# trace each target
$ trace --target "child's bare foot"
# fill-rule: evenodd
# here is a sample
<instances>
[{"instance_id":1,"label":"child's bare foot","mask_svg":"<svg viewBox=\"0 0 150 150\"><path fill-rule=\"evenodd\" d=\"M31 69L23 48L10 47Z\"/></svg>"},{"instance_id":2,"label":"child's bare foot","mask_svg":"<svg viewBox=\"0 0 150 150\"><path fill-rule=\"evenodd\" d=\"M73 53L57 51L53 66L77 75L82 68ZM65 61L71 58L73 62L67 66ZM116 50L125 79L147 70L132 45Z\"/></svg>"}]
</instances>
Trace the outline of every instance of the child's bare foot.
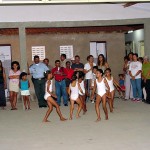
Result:
<instances>
[{"instance_id":1,"label":"child's bare foot","mask_svg":"<svg viewBox=\"0 0 150 150\"><path fill-rule=\"evenodd\" d=\"M72 120L72 117L70 117L69 120Z\"/></svg>"},{"instance_id":2,"label":"child's bare foot","mask_svg":"<svg viewBox=\"0 0 150 150\"><path fill-rule=\"evenodd\" d=\"M31 110L31 108L28 108L28 110Z\"/></svg>"},{"instance_id":3,"label":"child's bare foot","mask_svg":"<svg viewBox=\"0 0 150 150\"><path fill-rule=\"evenodd\" d=\"M98 119L94 122L98 122L101 121L101 118L96 118Z\"/></svg>"},{"instance_id":4,"label":"child's bare foot","mask_svg":"<svg viewBox=\"0 0 150 150\"><path fill-rule=\"evenodd\" d=\"M43 120L43 122L51 122L48 120Z\"/></svg>"},{"instance_id":5,"label":"child's bare foot","mask_svg":"<svg viewBox=\"0 0 150 150\"><path fill-rule=\"evenodd\" d=\"M85 115L87 111L88 110L84 110L83 113L83 115Z\"/></svg>"},{"instance_id":6,"label":"child's bare foot","mask_svg":"<svg viewBox=\"0 0 150 150\"><path fill-rule=\"evenodd\" d=\"M68 119L61 117L63 118L60 118L61 121L66 121Z\"/></svg>"},{"instance_id":7,"label":"child's bare foot","mask_svg":"<svg viewBox=\"0 0 150 150\"><path fill-rule=\"evenodd\" d=\"M80 118L82 116L77 115L76 118Z\"/></svg>"},{"instance_id":8,"label":"child's bare foot","mask_svg":"<svg viewBox=\"0 0 150 150\"><path fill-rule=\"evenodd\" d=\"M105 118L105 120L108 120L108 115L106 115Z\"/></svg>"}]
</instances>

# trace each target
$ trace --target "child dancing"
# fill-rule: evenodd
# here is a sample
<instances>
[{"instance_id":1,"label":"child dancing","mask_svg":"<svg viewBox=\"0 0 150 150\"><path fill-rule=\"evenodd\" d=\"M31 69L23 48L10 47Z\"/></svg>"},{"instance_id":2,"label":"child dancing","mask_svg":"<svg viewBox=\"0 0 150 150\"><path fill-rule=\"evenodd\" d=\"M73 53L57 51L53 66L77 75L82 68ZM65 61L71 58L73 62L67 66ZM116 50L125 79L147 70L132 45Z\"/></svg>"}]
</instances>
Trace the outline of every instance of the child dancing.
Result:
<instances>
[{"instance_id":1,"label":"child dancing","mask_svg":"<svg viewBox=\"0 0 150 150\"><path fill-rule=\"evenodd\" d=\"M60 107L59 106L53 98L53 97L56 98L58 97L56 95L52 93L52 75L51 71L47 70L49 71L44 72L44 75L47 80L45 86L45 92L44 99L46 100L48 105L48 109L45 116L43 120L43 122L49 122L48 119L48 118L50 114L53 110L53 105L56 109L57 113L59 116L61 121L63 121L68 120L64 118L60 110Z\"/></svg>"}]
</instances>

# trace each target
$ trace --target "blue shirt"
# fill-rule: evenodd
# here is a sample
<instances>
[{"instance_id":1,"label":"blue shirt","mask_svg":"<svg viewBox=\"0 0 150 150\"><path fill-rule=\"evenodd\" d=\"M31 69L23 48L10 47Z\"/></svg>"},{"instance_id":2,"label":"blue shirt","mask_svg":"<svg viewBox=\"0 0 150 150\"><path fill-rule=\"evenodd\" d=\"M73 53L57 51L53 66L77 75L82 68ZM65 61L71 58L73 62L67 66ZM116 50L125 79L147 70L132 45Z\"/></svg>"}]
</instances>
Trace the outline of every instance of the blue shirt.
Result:
<instances>
[{"instance_id":1,"label":"blue shirt","mask_svg":"<svg viewBox=\"0 0 150 150\"><path fill-rule=\"evenodd\" d=\"M30 66L29 70L33 77L33 78L37 79L40 78L44 78L44 72L50 69L43 63L37 63L39 64L34 64Z\"/></svg>"},{"instance_id":2,"label":"blue shirt","mask_svg":"<svg viewBox=\"0 0 150 150\"><path fill-rule=\"evenodd\" d=\"M124 80L119 80L119 84L120 86L124 86Z\"/></svg>"},{"instance_id":3,"label":"blue shirt","mask_svg":"<svg viewBox=\"0 0 150 150\"><path fill-rule=\"evenodd\" d=\"M20 81L20 89L23 90L28 90L29 89L28 80L25 81L21 80Z\"/></svg>"}]
</instances>

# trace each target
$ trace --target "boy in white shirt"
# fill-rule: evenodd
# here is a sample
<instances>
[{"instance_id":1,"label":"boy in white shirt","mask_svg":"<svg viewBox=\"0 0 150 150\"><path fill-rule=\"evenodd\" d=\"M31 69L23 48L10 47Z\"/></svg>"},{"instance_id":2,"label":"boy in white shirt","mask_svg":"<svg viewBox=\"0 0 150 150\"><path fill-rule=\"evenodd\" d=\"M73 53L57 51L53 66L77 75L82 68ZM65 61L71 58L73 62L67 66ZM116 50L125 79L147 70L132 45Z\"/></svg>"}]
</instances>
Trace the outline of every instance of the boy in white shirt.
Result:
<instances>
[{"instance_id":1,"label":"boy in white shirt","mask_svg":"<svg viewBox=\"0 0 150 150\"><path fill-rule=\"evenodd\" d=\"M138 59L138 55L136 53L134 54L133 55L133 60L130 64L129 69L129 74L131 77L131 82L133 90L133 101L141 102L139 101L142 99L142 95L141 80L142 65L143 64L136 59Z\"/></svg>"}]
</instances>

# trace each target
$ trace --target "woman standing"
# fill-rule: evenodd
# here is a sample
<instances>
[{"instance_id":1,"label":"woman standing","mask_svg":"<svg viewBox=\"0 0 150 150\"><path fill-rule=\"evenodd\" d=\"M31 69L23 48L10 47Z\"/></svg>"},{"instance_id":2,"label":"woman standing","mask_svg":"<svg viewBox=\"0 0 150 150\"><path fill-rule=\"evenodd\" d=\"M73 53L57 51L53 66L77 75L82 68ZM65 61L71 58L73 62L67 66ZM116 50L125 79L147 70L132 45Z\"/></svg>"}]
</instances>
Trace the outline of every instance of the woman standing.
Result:
<instances>
[{"instance_id":1,"label":"woman standing","mask_svg":"<svg viewBox=\"0 0 150 150\"><path fill-rule=\"evenodd\" d=\"M144 101L148 104L150 104L150 65L149 58L146 56L145 55L143 64L142 69L142 76L144 80L145 84L146 96L146 101Z\"/></svg>"},{"instance_id":2,"label":"woman standing","mask_svg":"<svg viewBox=\"0 0 150 150\"><path fill-rule=\"evenodd\" d=\"M127 57L124 57L124 65L123 69L125 73L125 89L126 87L125 94L125 100L132 99L133 97L133 92L131 82L130 80L131 78L129 74L129 66L132 61L133 57L133 53L131 53L133 52L129 53Z\"/></svg>"},{"instance_id":3,"label":"woman standing","mask_svg":"<svg viewBox=\"0 0 150 150\"><path fill-rule=\"evenodd\" d=\"M20 71L20 67L19 62L15 61L14 60L11 64L11 69L9 73L9 85L10 97L10 101L12 109L10 110L17 110L16 106L17 100L17 95L19 91L19 77L21 72Z\"/></svg>"},{"instance_id":4,"label":"woman standing","mask_svg":"<svg viewBox=\"0 0 150 150\"><path fill-rule=\"evenodd\" d=\"M109 66L105 59L104 55L102 54L101 53L98 57L98 59L97 63L98 69L102 69L103 70L103 74L104 72L108 67L109 69Z\"/></svg>"},{"instance_id":5,"label":"woman standing","mask_svg":"<svg viewBox=\"0 0 150 150\"><path fill-rule=\"evenodd\" d=\"M3 68L1 60L0 61L0 106L3 110L6 105L5 91L6 85L6 76L4 68Z\"/></svg>"},{"instance_id":6,"label":"woman standing","mask_svg":"<svg viewBox=\"0 0 150 150\"><path fill-rule=\"evenodd\" d=\"M93 79L93 75L92 71L94 66L96 66L95 62L94 64L94 59L92 55L90 55L87 57L87 61L88 61L84 66L85 79L86 93L86 99L88 96L89 98L91 94L90 90L91 84L91 79Z\"/></svg>"}]
</instances>

